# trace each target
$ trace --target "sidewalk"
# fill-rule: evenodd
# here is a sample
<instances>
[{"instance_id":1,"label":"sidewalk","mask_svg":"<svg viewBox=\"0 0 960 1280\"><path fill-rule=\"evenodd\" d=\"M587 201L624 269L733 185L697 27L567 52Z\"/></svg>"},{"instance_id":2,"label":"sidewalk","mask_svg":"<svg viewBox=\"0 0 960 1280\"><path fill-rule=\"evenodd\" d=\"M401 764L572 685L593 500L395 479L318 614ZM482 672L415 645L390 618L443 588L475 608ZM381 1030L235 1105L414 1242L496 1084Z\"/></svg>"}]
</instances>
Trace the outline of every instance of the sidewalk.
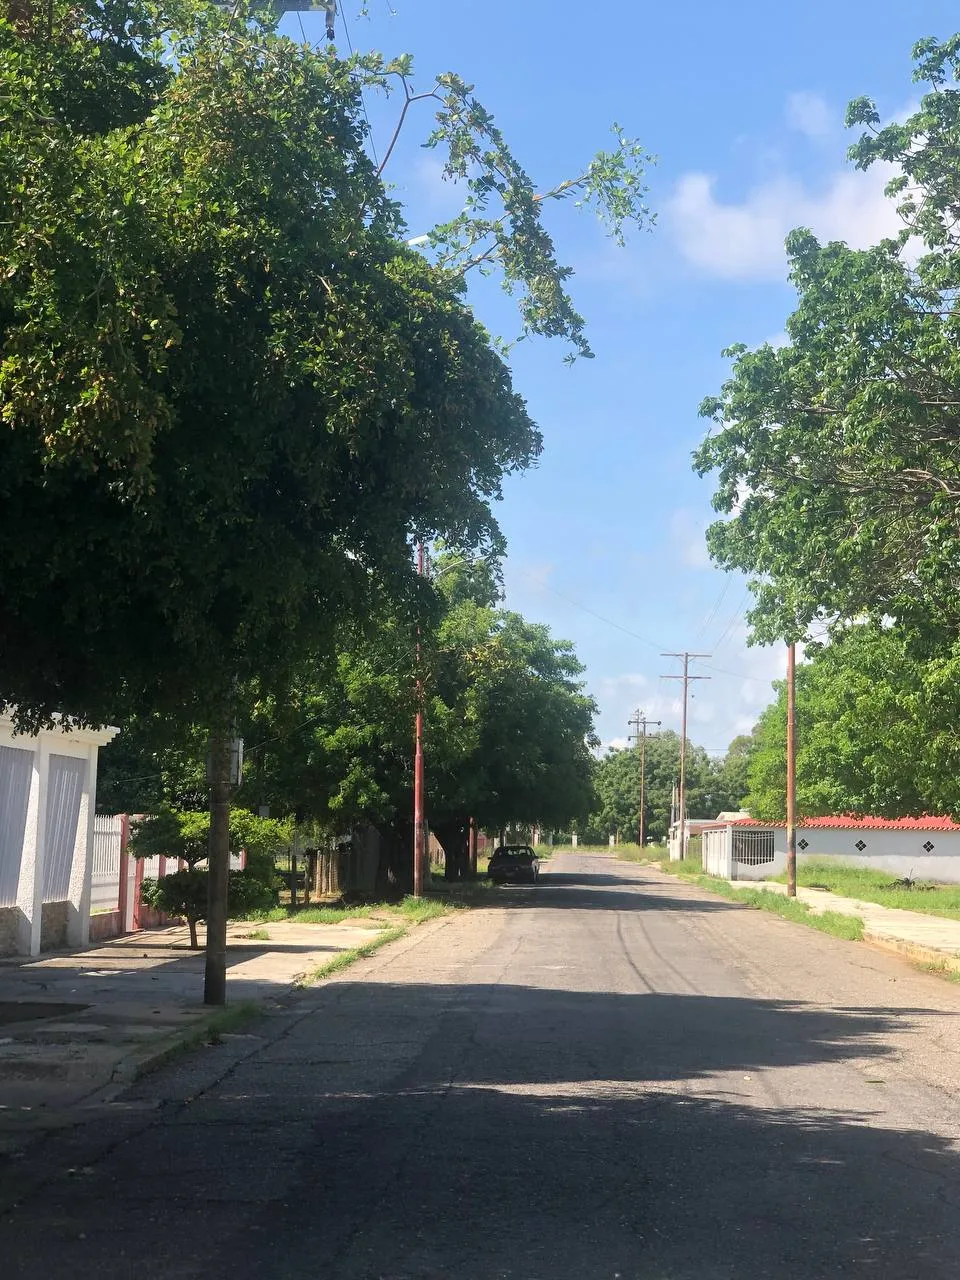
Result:
<instances>
[{"instance_id":1,"label":"sidewalk","mask_svg":"<svg viewBox=\"0 0 960 1280\"><path fill-rule=\"evenodd\" d=\"M272 923L262 926L246 922L231 923L228 932L228 1003L225 1011L202 1006L204 953L189 950L189 935L185 925L135 933L79 953L53 953L34 960L0 960L0 1156L15 1149L32 1133L76 1122L78 1109L94 1107L187 1044L202 1041L221 1027L225 1030L252 1008L274 1006L292 993L297 982L345 951L366 944L383 934L378 921L364 925L353 922L331 925ZM249 936L262 931L267 939Z\"/></svg>"},{"instance_id":2,"label":"sidewalk","mask_svg":"<svg viewBox=\"0 0 960 1280\"><path fill-rule=\"evenodd\" d=\"M885 907L876 903L840 896L826 890L798 887L797 898L806 903L817 914L829 911L860 917L864 925L863 942L896 952L915 962L932 964L960 972L960 921L927 914ZM733 881L734 885L786 894L786 884L768 881Z\"/></svg>"}]
</instances>

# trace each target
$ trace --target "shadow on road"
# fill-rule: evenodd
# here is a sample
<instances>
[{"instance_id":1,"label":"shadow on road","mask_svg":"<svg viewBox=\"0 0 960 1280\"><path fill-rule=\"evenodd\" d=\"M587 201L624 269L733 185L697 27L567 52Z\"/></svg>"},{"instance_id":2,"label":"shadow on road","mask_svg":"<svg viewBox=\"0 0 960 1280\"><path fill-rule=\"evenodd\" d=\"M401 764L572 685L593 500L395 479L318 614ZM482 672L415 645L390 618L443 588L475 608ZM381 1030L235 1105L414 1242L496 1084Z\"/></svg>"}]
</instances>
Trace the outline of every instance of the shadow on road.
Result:
<instances>
[{"instance_id":1,"label":"shadow on road","mask_svg":"<svg viewBox=\"0 0 960 1280\"><path fill-rule=\"evenodd\" d=\"M706 897L691 893L689 897L674 896L673 885L639 875L627 876L609 872L564 872L542 871L537 886L504 886L490 905L510 905L515 907L613 911L678 911L703 913L744 909L741 904L720 898Z\"/></svg>"},{"instance_id":2,"label":"shadow on road","mask_svg":"<svg viewBox=\"0 0 960 1280\"><path fill-rule=\"evenodd\" d=\"M167 1280L173 1275L210 1280L775 1280L826 1280L839 1276L883 1280L954 1280L960 1248L960 1157L941 1134L921 1131L887 1109L885 1036L921 1026L925 1009L882 1005L833 1010L789 1001L545 989L528 985L352 982L317 989L278 1040L234 1063L210 1091L184 1097L172 1074L169 1113L80 1175L57 1183L2 1225L19 1280L69 1273L112 1280ZM788 1078L774 1073L759 1094L749 1079L768 1068L820 1068L834 1109L795 1106ZM845 1096L838 1070L868 1064L876 1100L863 1085ZM162 1076L142 1083L133 1097L165 1096Z\"/></svg>"},{"instance_id":3,"label":"shadow on road","mask_svg":"<svg viewBox=\"0 0 960 1280\"><path fill-rule=\"evenodd\" d=\"M826 1067L868 1059L876 1090L884 1090L885 1034L920 1024L925 1010L869 1007L835 1011L782 1001L649 994L628 996L480 984L460 988L356 983L317 994L317 1014L284 1038L284 1061L252 1059L233 1070L225 1092L189 1107L178 1125L154 1130L113 1165L114 1189L134 1213L161 1213L154 1239L191 1231L143 1170L178 1167L176 1194L181 1203L201 1204L210 1189L208 1151L215 1146L222 1175L217 1195L250 1196L251 1164L270 1204L244 1204L245 1221L208 1202L203 1211L204 1230L222 1231L210 1276L350 1280L741 1280L825 1280L838 1276L907 1280L954 1280L960 1244L960 1159L950 1140L891 1120L882 1091L875 1106L796 1107L772 1085L758 1097L742 1079L770 1067ZM338 1012L349 1007L383 1040L400 1040L429 1027L422 1049L382 1087L360 1086L372 1052L338 1024ZM320 1096L295 1160L280 1134L291 1094ZM672 1082L705 1080L702 1094ZM710 1089L710 1075L728 1073Z\"/></svg>"}]
</instances>

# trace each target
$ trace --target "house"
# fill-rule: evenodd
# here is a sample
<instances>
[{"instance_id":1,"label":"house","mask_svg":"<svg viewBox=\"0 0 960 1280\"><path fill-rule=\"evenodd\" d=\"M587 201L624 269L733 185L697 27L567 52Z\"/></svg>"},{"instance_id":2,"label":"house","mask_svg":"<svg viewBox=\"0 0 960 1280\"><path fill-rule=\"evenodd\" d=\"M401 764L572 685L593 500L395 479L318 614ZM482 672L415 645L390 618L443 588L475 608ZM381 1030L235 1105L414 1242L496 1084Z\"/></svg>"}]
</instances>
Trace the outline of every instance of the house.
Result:
<instances>
[{"instance_id":1,"label":"house","mask_svg":"<svg viewBox=\"0 0 960 1280\"><path fill-rule=\"evenodd\" d=\"M960 825L948 818L929 816L889 819L843 815L805 818L797 825L797 861L823 857L886 872L893 876L960 883ZM714 826L703 835L703 865L706 872L734 880L762 880L784 873L786 865L786 826L781 823L762 823L749 818L739 818Z\"/></svg>"},{"instance_id":2,"label":"house","mask_svg":"<svg viewBox=\"0 0 960 1280\"><path fill-rule=\"evenodd\" d=\"M33 735L16 734L10 715L0 713L0 954L37 955L43 949L62 946L85 947L89 940L97 762L99 749L115 736L117 729L94 730L66 728L59 724Z\"/></svg>"},{"instance_id":3,"label":"house","mask_svg":"<svg viewBox=\"0 0 960 1280\"><path fill-rule=\"evenodd\" d=\"M689 846L689 842L692 837L702 837L705 832L721 828L731 821L749 817L745 810L738 811L723 811L715 818L687 818L684 827L684 852L680 852L680 824L675 819L668 832L668 848L670 860L677 861L686 856Z\"/></svg>"}]
</instances>

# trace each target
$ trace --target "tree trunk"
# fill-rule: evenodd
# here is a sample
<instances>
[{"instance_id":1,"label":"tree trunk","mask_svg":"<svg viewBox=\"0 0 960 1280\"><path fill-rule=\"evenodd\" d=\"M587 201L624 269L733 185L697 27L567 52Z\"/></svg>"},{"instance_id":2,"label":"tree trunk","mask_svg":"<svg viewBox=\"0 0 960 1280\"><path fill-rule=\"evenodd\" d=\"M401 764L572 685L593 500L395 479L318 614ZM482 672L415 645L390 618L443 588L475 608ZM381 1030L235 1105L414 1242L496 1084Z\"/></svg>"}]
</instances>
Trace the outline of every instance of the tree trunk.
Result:
<instances>
[{"instance_id":1,"label":"tree trunk","mask_svg":"<svg viewBox=\"0 0 960 1280\"><path fill-rule=\"evenodd\" d=\"M383 825L380 829L381 839L376 884L376 893L387 898L400 897L413 891L413 830L411 822Z\"/></svg>"},{"instance_id":2,"label":"tree trunk","mask_svg":"<svg viewBox=\"0 0 960 1280\"><path fill-rule=\"evenodd\" d=\"M443 848L445 856L445 881L457 881L467 878L469 871L469 819L457 819L438 824L434 828L434 832Z\"/></svg>"},{"instance_id":3,"label":"tree trunk","mask_svg":"<svg viewBox=\"0 0 960 1280\"><path fill-rule=\"evenodd\" d=\"M190 946L192 950L199 950L199 946L197 932L197 920L192 917L188 917L188 924L190 939Z\"/></svg>"},{"instance_id":4,"label":"tree trunk","mask_svg":"<svg viewBox=\"0 0 960 1280\"><path fill-rule=\"evenodd\" d=\"M224 1005L226 1001L226 941L229 869L230 774L232 742L229 730L222 729L210 735L209 751L210 767L210 824L208 854L208 898L204 1001L207 1005Z\"/></svg>"}]
</instances>

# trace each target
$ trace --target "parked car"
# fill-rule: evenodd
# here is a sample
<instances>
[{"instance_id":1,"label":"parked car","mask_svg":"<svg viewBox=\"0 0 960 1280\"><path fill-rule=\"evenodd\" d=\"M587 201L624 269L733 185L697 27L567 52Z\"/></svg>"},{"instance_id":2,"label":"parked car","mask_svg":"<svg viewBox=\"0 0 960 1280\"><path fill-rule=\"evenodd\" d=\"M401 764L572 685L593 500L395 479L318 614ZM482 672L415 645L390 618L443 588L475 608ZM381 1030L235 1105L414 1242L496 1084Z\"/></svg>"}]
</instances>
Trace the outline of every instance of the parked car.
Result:
<instances>
[{"instance_id":1,"label":"parked car","mask_svg":"<svg viewBox=\"0 0 960 1280\"><path fill-rule=\"evenodd\" d=\"M539 874L539 861L532 847L525 845L512 845L498 847L491 856L488 867L488 876L496 883L525 883L536 884Z\"/></svg>"}]
</instances>

